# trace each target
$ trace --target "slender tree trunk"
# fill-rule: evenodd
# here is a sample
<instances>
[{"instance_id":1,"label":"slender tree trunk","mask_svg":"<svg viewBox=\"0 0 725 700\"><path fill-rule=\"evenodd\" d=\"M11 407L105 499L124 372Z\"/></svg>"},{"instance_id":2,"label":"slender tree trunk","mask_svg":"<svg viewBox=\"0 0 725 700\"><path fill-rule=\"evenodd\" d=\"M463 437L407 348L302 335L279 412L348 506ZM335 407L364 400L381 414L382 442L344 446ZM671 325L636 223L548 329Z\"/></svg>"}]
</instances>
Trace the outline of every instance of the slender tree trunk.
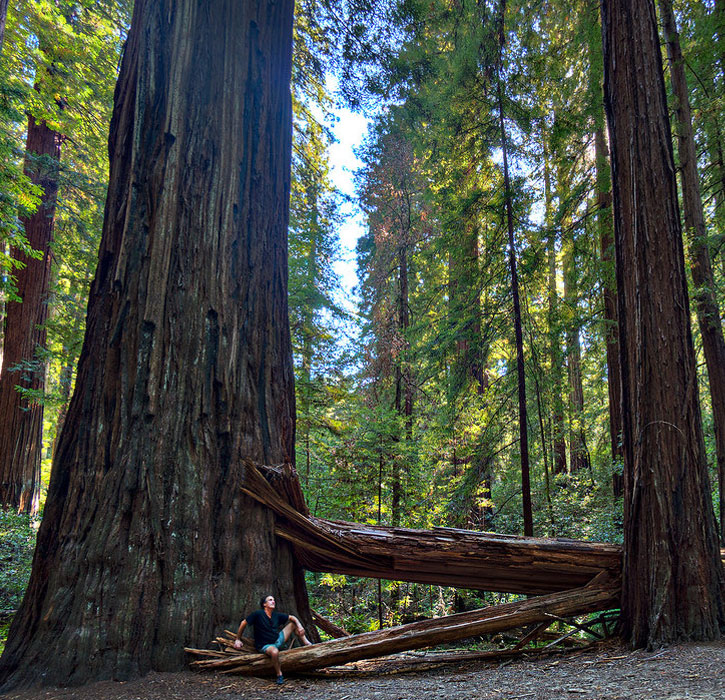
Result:
<instances>
[{"instance_id":1,"label":"slender tree trunk","mask_svg":"<svg viewBox=\"0 0 725 700\"><path fill-rule=\"evenodd\" d=\"M676 103L675 110L677 125L680 172L685 230L690 242L690 265L695 291L695 303L708 373L713 416L720 495L720 537L725 545L725 503L723 485L725 474L725 339L723 335L720 312L715 295L716 288L709 249L697 167L696 145L693 132L688 90L683 57L671 0L658 0L669 60L672 88Z\"/></svg>"},{"instance_id":2,"label":"slender tree trunk","mask_svg":"<svg viewBox=\"0 0 725 700\"><path fill-rule=\"evenodd\" d=\"M547 244L548 256L548 316L551 371L550 382L552 389L552 431L553 475L562 474L567 472L564 410L561 393L563 359L561 350L557 284L556 239L556 229L554 225L550 159L547 136L544 134L544 173L546 220L547 228L549 232Z\"/></svg>"},{"instance_id":3,"label":"slender tree trunk","mask_svg":"<svg viewBox=\"0 0 725 700\"><path fill-rule=\"evenodd\" d=\"M9 3L9 0L0 0L0 55L2 55L2 51L4 43L4 38L6 25L7 15L7 11Z\"/></svg>"},{"instance_id":4,"label":"slender tree trunk","mask_svg":"<svg viewBox=\"0 0 725 700\"><path fill-rule=\"evenodd\" d=\"M309 487L309 482L311 466L311 452L310 443L312 399L312 367L314 350L313 345L313 324L314 320L312 304L308 303L304 307L302 315L302 351L301 364L302 384L300 394L301 402L297 423L298 433L301 428L305 459L304 476L305 487ZM312 219L311 225L310 248L307 258L307 279L306 283L309 290L315 290L317 279L317 233L318 229L317 210L318 199L315 187L309 187L307 196L309 201Z\"/></svg>"},{"instance_id":5,"label":"slender tree trunk","mask_svg":"<svg viewBox=\"0 0 725 700\"><path fill-rule=\"evenodd\" d=\"M725 69L725 0L715 0L714 10L716 18L715 35L716 45L719 51L719 59L721 74Z\"/></svg>"},{"instance_id":6,"label":"slender tree trunk","mask_svg":"<svg viewBox=\"0 0 725 700\"><path fill-rule=\"evenodd\" d=\"M382 485L384 469L384 454L382 445L381 444L378 463L378 470L377 493L378 498L377 507L377 522L380 526L382 519ZM383 629L384 625L384 621L382 595L382 579L378 578L377 583L377 611L378 615L379 629Z\"/></svg>"},{"instance_id":7,"label":"slender tree trunk","mask_svg":"<svg viewBox=\"0 0 725 700\"><path fill-rule=\"evenodd\" d=\"M412 437L412 412L413 408L409 359L407 355L408 346L407 335L409 324L408 271L408 254L406 245L401 245L398 254L399 287L398 302L398 329L402 339L403 352L397 357L395 369L395 407L397 414L403 418L405 427L405 439L407 443ZM402 480L402 455L397 455L393 461L392 485L391 523L394 527L400 525L402 512L403 489Z\"/></svg>"},{"instance_id":8,"label":"slender tree trunk","mask_svg":"<svg viewBox=\"0 0 725 700\"><path fill-rule=\"evenodd\" d=\"M401 509L401 497L402 493L401 474L402 473L401 464L402 457L399 453L394 455L392 461L391 485L392 489L391 500L391 523L394 527L400 525ZM403 370L398 361L395 368L395 411L398 416L403 416ZM395 438L398 443L401 441L399 436Z\"/></svg>"},{"instance_id":9,"label":"slender tree trunk","mask_svg":"<svg viewBox=\"0 0 725 700\"><path fill-rule=\"evenodd\" d=\"M412 437L412 384L408 354L407 332L409 325L408 270L408 258L407 247L403 243L398 252L399 287L398 302L398 328L402 341L402 352L396 360L395 373L395 407L397 414L403 418L405 428L404 445L408 446ZM404 455L399 452L394 457L392 467L392 487L391 524L398 527L401 523L403 500L403 467ZM391 608L394 615L397 610L400 598L399 583L393 582L391 590ZM409 228L405 228L403 236L406 237Z\"/></svg>"},{"instance_id":10,"label":"slender tree trunk","mask_svg":"<svg viewBox=\"0 0 725 700\"><path fill-rule=\"evenodd\" d=\"M303 577L289 547L274 537L274 515L241 493L246 462L276 464L294 460L294 389L287 306L287 231L290 181L292 1L222 0L203 6L192 0L137 0L118 82L110 137L111 171L99 263L90 296L86 334L74 393L57 451L29 586L0 663L0 682L6 687L30 683L77 684L100 678L126 679L151 670L181 670L187 665L182 646L202 646L225 626L234 625L264 592L276 595L281 608L299 613L312 629ZM276 486L299 507L305 507L295 475Z\"/></svg>"},{"instance_id":11,"label":"slender tree trunk","mask_svg":"<svg viewBox=\"0 0 725 700\"><path fill-rule=\"evenodd\" d=\"M524 531L524 535L533 537L533 522L530 484L526 395L523 337L517 268L510 177L509 179L507 145L500 79L497 86L498 92L499 123L502 147L506 216L508 232L508 253L512 284L515 336L517 359L517 371L519 414L519 439L521 464Z\"/></svg>"},{"instance_id":12,"label":"slender tree trunk","mask_svg":"<svg viewBox=\"0 0 725 700\"><path fill-rule=\"evenodd\" d=\"M604 125L595 131L595 150L597 189L597 219L599 234L602 269L602 295L603 299L608 380L609 417L612 463L621 463L622 457L621 439L622 429L621 402L621 370L619 353L618 326L618 317L616 301L616 280L614 266L614 249L613 226L611 211L611 185ZM623 475L616 469L612 477L613 496L619 499L623 494Z\"/></svg>"},{"instance_id":13,"label":"slender tree trunk","mask_svg":"<svg viewBox=\"0 0 725 700\"><path fill-rule=\"evenodd\" d=\"M622 426L621 411L621 374L618 345L618 321L616 303L616 281L614 265L614 248L611 187L611 177L608 148L606 140L602 83L603 79L603 64L601 34L598 4L592 3L589 11L588 45L590 64L590 77L589 82L590 98L593 105L595 154L597 227L599 236L601 263L601 279L607 366L611 457L613 465L620 465L622 460L621 439ZM618 467L613 470L612 479L613 496L621 499L623 492L623 477Z\"/></svg>"},{"instance_id":14,"label":"slender tree trunk","mask_svg":"<svg viewBox=\"0 0 725 700\"><path fill-rule=\"evenodd\" d=\"M410 356L409 358L410 343L407 337L410 324L408 253L405 247L401 253L400 282L400 326L405 337L405 352L402 377L403 382L404 404L403 413L405 420L405 436L408 443L412 440L413 414L413 381Z\"/></svg>"},{"instance_id":15,"label":"slender tree trunk","mask_svg":"<svg viewBox=\"0 0 725 700\"><path fill-rule=\"evenodd\" d=\"M544 468L545 486L545 494L549 516L549 520L553 525L553 515L551 493L549 461L546 444L547 443L542 408L542 399L541 392L538 380L535 380L535 385L536 391L538 416L542 445L542 456Z\"/></svg>"},{"instance_id":16,"label":"slender tree trunk","mask_svg":"<svg viewBox=\"0 0 725 700\"><path fill-rule=\"evenodd\" d=\"M715 220L721 222L725 219L725 150L723 146L723 140L717 113L711 113L705 120L705 133L707 149L710 161L709 166L711 173L708 184L708 195L714 200L715 208ZM725 277L725 247L721 244L717 250L720 262L720 275Z\"/></svg>"},{"instance_id":17,"label":"slender tree trunk","mask_svg":"<svg viewBox=\"0 0 725 700\"><path fill-rule=\"evenodd\" d=\"M570 471L574 473L590 467L583 426L581 421L584 405L584 397L581 367L580 325L578 306L578 287L575 249L576 247L575 234L570 225L570 218L566 218L568 233L562 235L564 251L564 296L567 309L566 347L569 388L569 424L570 446ZM563 180L560 180L560 187L563 187Z\"/></svg>"},{"instance_id":18,"label":"slender tree trunk","mask_svg":"<svg viewBox=\"0 0 725 700\"><path fill-rule=\"evenodd\" d=\"M469 282L472 300L469 313L472 313L472 346L469 350L469 371L475 383L477 395L482 406L488 386L488 358L487 343L482 334L482 305L479 269L479 250L478 231L474 228L468 235L470 270ZM473 465L483 487L481 495L486 503L481 507L476 501L472 509L480 526L487 528L494 513L492 498L492 470L488 447L481 439L476 446Z\"/></svg>"},{"instance_id":19,"label":"slender tree trunk","mask_svg":"<svg viewBox=\"0 0 725 700\"><path fill-rule=\"evenodd\" d=\"M37 258L20 257L25 266L17 271L17 289L22 302L8 302L5 324L3 361L0 379L0 505L26 513L38 512L42 447L43 404L32 398L23 398L16 386L42 395L45 382L45 362L41 354L45 348L51 263L50 247L52 240L58 187L57 180L57 166L60 155L60 135L53 129L29 116L26 152L25 172L33 182L43 189L41 202L35 214L23 222L28 243L42 256Z\"/></svg>"},{"instance_id":20,"label":"slender tree trunk","mask_svg":"<svg viewBox=\"0 0 725 700\"><path fill-rule=\"evenodd\" d=\"M451 325L456 329L456 357L452 379L453 393L457 396L466 396L472 383L481 403L487 389L486 354L482 333L481 298L479 264L478 232L475 225L465 222L458 231L456 244L449 247L449 297ZM473 480L463 494L463 501L457 501L457 523L467 522L467 526L478 527L489 520L493 513L491 502L491 476L490 461L487 446L480 440L470 444L469 470ZM482 484L485 503L482 507L478 503L479 488Z\"/></svg>"},{"instance_id":21,"label":"slender tree trunk","mask_svg":"<svg viewBox=\"0 0 725 700\"><path fill-rule=\"evenodd\" d=\"M725 584L710 493L696 379L673 153L655 12L653 0L604 0L602 6L606 104L612 150L612 162L620 344L623 384L623 447L625 471L622 618L624 635L637 646L652 646L684 639L716 639L725 627Z\"/></svg>"}]
</instances>

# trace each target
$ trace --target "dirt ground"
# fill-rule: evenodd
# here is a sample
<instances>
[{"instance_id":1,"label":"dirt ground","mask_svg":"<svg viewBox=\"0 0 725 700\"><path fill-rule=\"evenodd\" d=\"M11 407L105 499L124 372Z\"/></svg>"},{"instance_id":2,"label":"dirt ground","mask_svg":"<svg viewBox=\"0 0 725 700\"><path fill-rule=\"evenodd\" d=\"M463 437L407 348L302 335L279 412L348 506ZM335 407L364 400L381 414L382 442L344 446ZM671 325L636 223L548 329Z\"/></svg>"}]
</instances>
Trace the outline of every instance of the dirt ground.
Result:
<instances>
[{"instance_id":1,"label":"dirt ground","mask_svg":"<svg viewBox=\"0 0 725 700\"><path fill-rule=\"evenodd\" d=\"M303 700L473 700L532 698L536 700L682 700L725 700L725 642L680 645L653 651L633 651L611 642L583 651L531 659L522 658L501 662L468 661L421 670L400 671L400 664L389 661L358 665L358 671L341 670L329 677L298 676L290 678L279 688L270 679L237 677L187 672L170 674L152 673L139 680L127 682L99 682L81 688L26 691L1 696L9 700L251 700L288 697Z\"/></svg>"}]
</instances>

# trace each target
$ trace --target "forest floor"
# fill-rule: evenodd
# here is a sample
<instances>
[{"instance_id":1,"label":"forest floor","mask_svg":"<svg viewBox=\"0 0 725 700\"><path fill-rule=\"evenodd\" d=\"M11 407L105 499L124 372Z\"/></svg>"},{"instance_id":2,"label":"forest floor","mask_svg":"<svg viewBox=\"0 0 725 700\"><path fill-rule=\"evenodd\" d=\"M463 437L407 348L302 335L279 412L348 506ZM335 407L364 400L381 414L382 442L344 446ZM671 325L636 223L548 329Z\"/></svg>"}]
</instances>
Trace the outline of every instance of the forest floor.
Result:
<instances>
[{"instance_id":1,"label":"forest floor","mask_svg":"<svg viewBox=\"0 0 725 700\"><path fill-rule=\"evenodd\" d=\"M287 697L302 700L491 700L529 698L536 700L559 700L563 698L584 700L725 700L725 642L677 645L653 651L632 650L610 641L582 651L531 659L521 658L498 663L475 661L445 665L423 671L418 669L400 673L400 664L392 659L358 664L358 671L342 670L328 677L295 676L278 688L270 679L233 677L215 674L179 673L152 673L139 680L127 682L100 682L73 689L44 689L4 695L7 700L259 700L274 697Z\"/></svg>"}]
</instances>

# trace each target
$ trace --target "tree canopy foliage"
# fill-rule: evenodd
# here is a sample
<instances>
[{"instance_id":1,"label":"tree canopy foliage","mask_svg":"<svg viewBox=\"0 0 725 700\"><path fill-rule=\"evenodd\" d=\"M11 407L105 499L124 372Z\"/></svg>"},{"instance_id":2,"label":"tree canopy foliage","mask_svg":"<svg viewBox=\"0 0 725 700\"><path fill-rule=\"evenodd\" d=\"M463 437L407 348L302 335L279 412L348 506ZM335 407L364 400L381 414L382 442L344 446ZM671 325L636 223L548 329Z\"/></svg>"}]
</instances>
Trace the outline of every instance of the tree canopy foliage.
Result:
<instances>
[{"instance_id":1,"label":"tree canopy foliage","mask_svg":"<svg viewBox=\"0 0 725 700\"><path fill-rule=\"evenodd\" d=\"M622 542L625 503L612 180L603 88L605 69L599 3L592 0L481 0L475 3L440 0L297 0L293 33L292 132L288 299L296 394L296 465L310 510L321 517L412 527L443 526ZM21 303L16 283L23 260L34 255L23 223L39 206L44 190L27 175L25 142L29 119L44 123L60 136L61 158L41 164L55 173L58 188L45 342L26 363L11 367L26 405L43 405L43 489L74 385L103 222L108 175L107 143L115 84L133 11L131 0L10 0L0 50L0 318L8 305ZM688 100L694 175L702 220L695 233L687 218L689 186L680 185L687 270L695 365L705 450L704 508L713 503L725 545L723 377L708 345L709 331L722 330L725 293L725 9L719 1L663 0L646 6L667 20L660 40L674 136L683 139L682 102ZM309 574L317 602L352 631L470 604L480 594L391 583L379 588L369 580ZM345 255L339 237L346 204L331 172L329 151L335 139L334 109L341 104L366 114L370 126L358 153L363 165L355 174L356 203L366 222L356 247L357 287L340 277L335 264ZM45 374L42 390L28 389L19 378L31 371ZM685 149L680 139L673 166L684 171Z\"/></svg>"}]
</instances>

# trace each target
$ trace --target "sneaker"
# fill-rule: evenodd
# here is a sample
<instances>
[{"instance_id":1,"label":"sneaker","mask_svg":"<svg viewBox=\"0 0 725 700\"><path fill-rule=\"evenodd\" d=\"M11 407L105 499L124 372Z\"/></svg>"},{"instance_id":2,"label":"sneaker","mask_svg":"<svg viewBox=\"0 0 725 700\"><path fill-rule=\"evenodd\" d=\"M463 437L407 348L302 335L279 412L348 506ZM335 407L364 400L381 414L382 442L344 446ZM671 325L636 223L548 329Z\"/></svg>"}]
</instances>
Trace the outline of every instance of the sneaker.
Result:
<instances>
[{"instance_id":1,"label":"sneaker","mask_svg":"<svg viewBox=\"0 0 725 700\"><path fill-rule=\"evenodd\" d=\"M277 675L276 683L277 685L281 685L284 684L285 680L283 675L279 675L278 677Z\"/></svg>"}]
</instances>

